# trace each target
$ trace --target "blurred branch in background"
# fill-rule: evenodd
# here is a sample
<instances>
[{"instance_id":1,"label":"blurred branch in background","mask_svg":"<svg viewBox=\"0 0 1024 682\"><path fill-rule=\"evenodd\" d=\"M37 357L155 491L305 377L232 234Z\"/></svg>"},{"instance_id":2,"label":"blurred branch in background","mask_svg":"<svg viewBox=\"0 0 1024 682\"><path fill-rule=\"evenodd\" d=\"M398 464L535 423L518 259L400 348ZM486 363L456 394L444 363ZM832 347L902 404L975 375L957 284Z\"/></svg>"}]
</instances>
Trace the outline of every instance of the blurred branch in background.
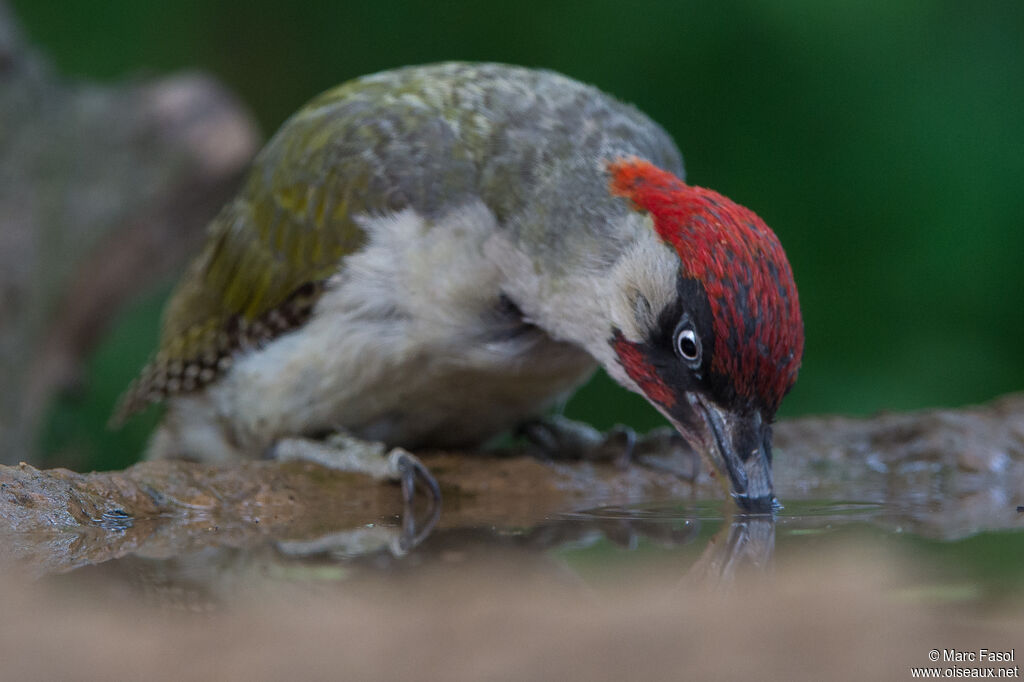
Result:
<instances>
[{"instance_id":1,"label":"blurred branch in background","mask_svg":"<svg viewBox=\"0 0 1024 682\"><path fill-rule=\"evenodd\" d=\"M5 2L0 3L0 357L0 462L12 463L32 456L33 442L44 411L57 390L74 387L84 359L121 305L174 273L198 241L206 223L230 195L260 139L252 119L222 87L200 74L186 74L109 86L63 80L52 71L45 58L26 44Z\"/></svg>"}]
</instances>

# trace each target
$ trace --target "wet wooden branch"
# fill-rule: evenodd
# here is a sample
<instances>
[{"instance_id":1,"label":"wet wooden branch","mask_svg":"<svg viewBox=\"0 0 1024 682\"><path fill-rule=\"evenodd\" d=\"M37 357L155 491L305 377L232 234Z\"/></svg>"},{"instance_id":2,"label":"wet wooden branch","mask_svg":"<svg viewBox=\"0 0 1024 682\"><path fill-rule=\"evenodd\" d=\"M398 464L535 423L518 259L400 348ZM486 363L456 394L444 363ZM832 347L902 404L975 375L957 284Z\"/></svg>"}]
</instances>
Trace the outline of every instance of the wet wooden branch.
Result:
<instances>
[{"instance_id":1,"label":"wet wooden branch","mask_svg":"<svg viewBox=\"0 0 1024 682\"><path fill-rule=\"evenodd\" d=\"M250 546L272 540L300 541L369 525L394 526L402 510L399 488L357 475L333 472L312 464L256 462L217 466L183 462L144 462L120 472L79 474L64 470L41 471L27 465L0 468L0 553L21 557L52 571L139 552L168 556L209 545ZM887 505L876 521L939 537L958 537L989 528L1018 527L1022 522L1015 505L1024 504L1024 394L1014 394L980 407L880 415L870 418L816 417L793 420L777 425L776 491L783 502L810 499L846 500ZM529 528L549 517L600 505L620 505L661 500L720 499L723 493L689 452L675 448L646 456L646 465L620 470L611 464L542 462L522 454L423 453L422 459L438 478L444 492L440 528L480 527Z\"/></svg>"},{"instance_id":2,"label":"wet wooden branch","mask_svg":"<svg viewBox=\"0 0 1024 682\"><path fill-rule=\"evenodd\" d=\"M149 554L174 555L206 545L249 546L272 540L298 541L374 524L395 526L403 510L399 487L305 463L253 462L216 466L177 461L142 462L124 471L81 474L62 469L39 470L26 464L0 469L0 551L53 570L66 570L85 563L95 563L144 549ZM502 457L434 452L422 457L441 483L444 501L440 527L480 526L529 527L542 521L548 515L598 503L624 503L692 495L695 486L684 479L643 469L622 472L609 465L543 463L529 456Z\"/></svg>"}]
</instances>

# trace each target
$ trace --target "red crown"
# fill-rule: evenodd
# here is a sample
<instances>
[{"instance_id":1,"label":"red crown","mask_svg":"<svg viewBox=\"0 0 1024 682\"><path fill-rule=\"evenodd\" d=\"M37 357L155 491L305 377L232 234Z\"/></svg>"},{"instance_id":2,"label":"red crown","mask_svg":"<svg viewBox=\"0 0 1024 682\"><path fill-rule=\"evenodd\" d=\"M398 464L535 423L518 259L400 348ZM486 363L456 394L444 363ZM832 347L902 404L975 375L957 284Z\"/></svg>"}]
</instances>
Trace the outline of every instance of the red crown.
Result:
<instances>
[{"instance_id":1,"label":"red crown","mask_svg":"<svg viewBox=\"0 0 1024 682\"><path fill-rule=\"evenodd\" d=\"M729 378L737 393L748 400L758 399L773 412L796 379L802 356L804 341L803 326L797 292L790 266L777 236L756 214L712 190L691 186L646 161L632 157L609 163L611 193L630 199L637 208L651 214L658 236L677 250L685 277L701 281L708 298L714 320L715 346L712 370Z\"/></svg>"}]
</instances>

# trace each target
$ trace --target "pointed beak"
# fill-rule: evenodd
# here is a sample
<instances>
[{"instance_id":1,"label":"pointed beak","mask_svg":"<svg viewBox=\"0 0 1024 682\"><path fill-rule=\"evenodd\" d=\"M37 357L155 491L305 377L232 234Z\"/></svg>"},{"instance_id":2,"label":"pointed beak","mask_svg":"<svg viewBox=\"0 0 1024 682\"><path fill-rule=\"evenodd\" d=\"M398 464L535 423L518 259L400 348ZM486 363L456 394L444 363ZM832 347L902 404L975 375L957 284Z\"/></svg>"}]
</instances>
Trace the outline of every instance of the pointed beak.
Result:
<instances>
[{"instance_id":1,"label":"pointed beak","mask_svg":"<svg viewBox=\"0 0 1024 682\"><path fill-rule=\"evenodd\" d=\"M718 471L727 476L731 494L742 511L755 514L771 513L779 507L774 494L772 470L771 433L758 410L743 414L727 410L699 395L688 392L687 396L691 410L691 418L685 422L672 420L683 436L695 447L704 453Z\"/></svg>"}]
</instances>

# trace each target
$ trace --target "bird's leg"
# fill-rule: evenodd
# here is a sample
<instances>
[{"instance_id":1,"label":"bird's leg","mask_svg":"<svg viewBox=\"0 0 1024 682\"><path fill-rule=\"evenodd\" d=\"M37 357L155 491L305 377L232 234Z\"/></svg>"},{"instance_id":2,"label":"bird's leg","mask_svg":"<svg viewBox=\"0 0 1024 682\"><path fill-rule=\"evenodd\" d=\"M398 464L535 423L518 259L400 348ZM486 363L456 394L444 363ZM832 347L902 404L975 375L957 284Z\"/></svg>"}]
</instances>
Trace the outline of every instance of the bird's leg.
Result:
<instances>
[{"instance_id":1,"label":"bird's leg","mask_svg":"<svg viewBox=\"0 0 1024 682\"><path fill-rule=\"evenodd\" d=\"M627 468L632 461L637 439L635 432L629 427L617 425L605 434L585 423L571 420L559 415L552 415L526 421L519 428L519 433L526 438L543 457L559 460L611 461L621 468Z\"/></svg>"},{"instance_id":2,"label":"bird's leg","mask_svg":"<svg viewBox=\"0 0 1024 682\"><path fill-rule=\"evenodd\" d=\"M558 415L554 415L528 421L520 426L519 433L525 437L543 457L559 460L611 461L621 469L637 463L650 468L667 471L689 480L695 479L699 471L698 457L675 430L668 427L654 430L643 436L638 436L630 427L618 425L604 433L585 423L574 421Z\"/></svg>"},{"instance_id":3,"label":"bird's leg","mask_svg":"<svg viewBox=\"0 0 1024 682\"><path fill-rule=\"evenodd\" d=\"M377 480L397 481L401 484L404 504L403 523L402 551L407 551L421 542L429 534L440 515L440 488L434 477L418 458L402 448L394 448L389 451L383 443L363 440L342 432L335 432L321 440L302 437L283 438L276 442L270 454L274 458L284 461L302 461L313 462L335 470L366 474ZM415 489L418 484L426 494L430 513L421 528L417 528L414 506Z\"/></svg>"}]
</instances>

